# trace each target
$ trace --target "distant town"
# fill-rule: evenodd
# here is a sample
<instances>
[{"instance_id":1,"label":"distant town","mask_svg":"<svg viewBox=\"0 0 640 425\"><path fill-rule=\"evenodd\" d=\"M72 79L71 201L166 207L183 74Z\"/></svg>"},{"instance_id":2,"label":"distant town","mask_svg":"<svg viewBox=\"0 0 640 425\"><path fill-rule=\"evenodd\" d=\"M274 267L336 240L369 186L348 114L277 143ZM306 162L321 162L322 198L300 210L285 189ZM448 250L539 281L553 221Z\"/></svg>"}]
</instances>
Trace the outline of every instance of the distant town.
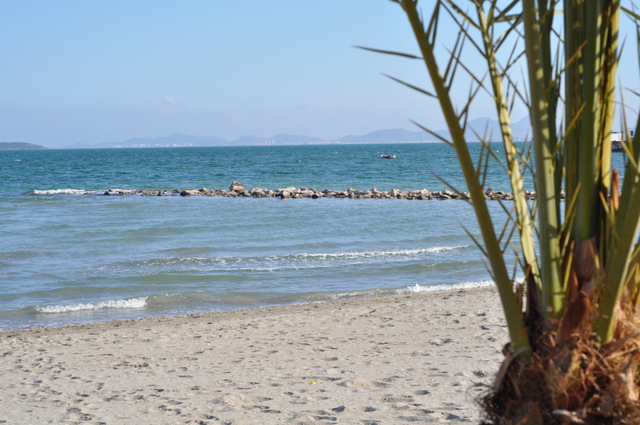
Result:
<instances>
[{"instance_id":1,"label":"distant town","mask_svg":"<svg viewBox=\"0 0 640 425\"><path fill-rule=\"evenodd\" d=\"M214 137L204 137L176 134L167 137L153 138L139 138L131 139L117 143L87 144L68 146L61 149L114 149L137 148L174 148L197 147L234 146L276 146L299 145L326 145L416 143L432 143L442 141L432 134L421 131L410 131L402 129L393 129L389 130L381 130L359 136L350 135L334 141L311 137L282 134L267 138L248 136L232 141ZM483 133L473 132L470 128L467 133L467 141L472 142L478 142L476 134L487 134L488 140L500 140L500 133L498 128L491 128L497 122L491 122L488 126L484 120L485 129ZM0 151L15 150L45 150L50 148L36 144L17 142L0 142ZM516 142L527 140L528 130L525 123L519 127L514 126L514 134L519 135L513 138ZM612 147L614 151L622 151L623 134L615 131L612 135ZM444 138L447 138L448 134L445 130L435 133ZM633 138L633 130L630 134Z\"/></svg>"},{"instance_id":2,"label":"distant town","mask_svg":"<svg viewBox=\"0 0 640 425\"><path fill-rule=\"evenodd\" d=\"M218 137L175 134L166 137L146 138L132 138L127 140L108 143L85 143L56 147L63 149L122 148L171 148L221 146L274 146L297 145L358 144L409 143L428 143L441 141L439 137L448 138L448 130L441 130L435 131L435 135L424 131L412 131L404 129L384 129L361 135L346 135L334 140L330 140L304 135L293 135L284 133L269 137L244 136L234 140L228 140ZM469 142L478 141L477 134L487 135L490 140L496 140L500 138L500 127L497 121L484 118L481 118L467 122L467 138ZM24 150L47 149L47 147L29 143L9 142L11 143L0 143L0 150ZM525 140L529 132L529 121L526 117L512 125L514 135L516 140Z\"/></svg>"}]
</instances>

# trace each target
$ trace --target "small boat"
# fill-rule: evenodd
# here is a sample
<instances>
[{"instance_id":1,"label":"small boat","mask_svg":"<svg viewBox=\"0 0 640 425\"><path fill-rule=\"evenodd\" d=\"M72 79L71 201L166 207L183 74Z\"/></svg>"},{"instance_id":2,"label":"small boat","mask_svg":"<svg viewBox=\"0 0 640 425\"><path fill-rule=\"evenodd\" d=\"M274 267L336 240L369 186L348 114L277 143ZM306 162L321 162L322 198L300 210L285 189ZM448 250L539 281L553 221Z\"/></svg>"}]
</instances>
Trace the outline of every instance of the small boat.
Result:
<instances>
[{"instance_id":1,"label":"small boat","mask_svg":"<svg viewBox=\"0 0 640 425\"><path fill-rule=\"evenodd\" d=\"M623 142L614 140L613 142L612 140L612 152L623 152L622 143Z\"/></svg>"},{"instance_id":2,"label":"small boat","mask_svg":"<svg viewBox=\"0 0 640 425\"><path fill-rule=\"evenodd\" d=\"M621 132L612 132L611 136L612 148L612 152L621 152L623 151L622 146L622 142L624 139L624 134Z\"/></svg>"},{"instance_id":3,"label":"small boat","mask_svg":"<svg viewBox=\"0 0 640 425\"><path fill-rule=\"evenodd\" d=\"M625 142L625 137L624 133L620 132L612 132L611 135L612 148L612 152L624 152L623 143L624 140ZM634 136L634 131L630 131L629 133L631 138L635 137Z\"/></svg>"},{"instance_id":4,"label":"small boat","mask_svg":"<svg viewBox=\"0 0 640 425\"><path fill-rule=\"evenodd\" d=\"M381 155L381 158L388 159L395 159L396 157L395 153L394 155L383 155L385 154Z\"/></svg>"}]
</instances>

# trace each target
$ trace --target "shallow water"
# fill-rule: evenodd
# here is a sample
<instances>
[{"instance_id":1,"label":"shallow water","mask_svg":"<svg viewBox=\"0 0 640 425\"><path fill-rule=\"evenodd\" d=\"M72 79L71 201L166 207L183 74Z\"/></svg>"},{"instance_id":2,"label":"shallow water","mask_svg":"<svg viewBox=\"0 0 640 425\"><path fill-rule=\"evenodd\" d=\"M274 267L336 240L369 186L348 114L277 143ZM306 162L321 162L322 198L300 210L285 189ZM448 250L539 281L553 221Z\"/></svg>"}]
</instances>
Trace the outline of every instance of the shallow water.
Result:
<instances>
[{"instance_id":1,"label":"shallow water","mask_svg":"<svg viewBox=\"0 0 640 425\"><path fill-rule=\"evenodd\" d=\"M178 315L210 311L316 301L423 290L438 285L473 286L491 284L482 257L461 226L478 235L470 206L462 201L356 200L344 199L269 199L202 197L99 196L108 188L136 189L149 188L180 189L205 187L225 190L235 179L250 187L278 188L292 186L339 189L445 189L444 185L431 174L434 170L456 185L462 184L451 149L441 144L404 144L400 145L373 145L101 150L71 150L0 152L0 330L162 315ZM496 190L508 190L502 174L489 174L487 183ZM489 203L497 217L503 217L499 203ZM395 160L380 159L382 153L398 154Z\"/></svg>"}]
</instances>

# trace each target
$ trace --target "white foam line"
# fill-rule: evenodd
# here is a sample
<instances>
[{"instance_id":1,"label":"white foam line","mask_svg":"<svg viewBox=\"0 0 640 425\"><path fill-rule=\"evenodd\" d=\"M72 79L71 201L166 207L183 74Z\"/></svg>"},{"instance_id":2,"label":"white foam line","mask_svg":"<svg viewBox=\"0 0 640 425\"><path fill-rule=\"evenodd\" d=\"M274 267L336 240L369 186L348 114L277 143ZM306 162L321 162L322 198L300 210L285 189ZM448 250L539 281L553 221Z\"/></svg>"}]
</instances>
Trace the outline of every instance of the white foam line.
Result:
<instances>
[{"instance_id":1,"label":"white foam line","mask_svg":"<svg viewBox=\"0 0 640 425\"><path fill-rule=\"evenodd\" d=\"M87 194L96 193L94 191L90 191L81 189L64 188L60 189L41 190L35 189L29 193L31 194L36 195L83 195Z\"/></svg>"},{"instance_id":2,"label":"white foam line","mask_svg":"<svg viewBox=\"0 0 640 425\"><path fill-rule=\"evenodd\" d=\"M140 309L145 307L147 297L140 297L124 300L112 300L93 303L84 303L64 305L59 305L40 307L36 307L36 310L40 313L53 313L51 314L62 313L84 311L106 309Z\"/></svg>"},{"instance_id":3,"label":"white foam line","mask_svg":"<svg viewBox=\"0 0 640 425\"><path fill-rule=\"evenodd\" d=\"M352 251L333 253L301 254L294 255L293 257L310 258L350 258L367 257L390 256L411 255L429 253L436 253L456 250L466 248L470 245L457 245L455 246L441 246L426 248L409 249L399 250L373 251Z\"/></svg>"},{"instance_id":4,"label":"white foam line","mask_svg":"<svg viewBox=\"0 0 640 425\"><path fill-rule=\"evenodd\" d=\"M451 290L455 290L476 288L494 286L495 282L492 280L482 280L484 281L467 282L452 284L428 285L424 286L417 284L396 290L396 294L407 294L418 293L433 292Z\"/></svg>"}]
</instances>

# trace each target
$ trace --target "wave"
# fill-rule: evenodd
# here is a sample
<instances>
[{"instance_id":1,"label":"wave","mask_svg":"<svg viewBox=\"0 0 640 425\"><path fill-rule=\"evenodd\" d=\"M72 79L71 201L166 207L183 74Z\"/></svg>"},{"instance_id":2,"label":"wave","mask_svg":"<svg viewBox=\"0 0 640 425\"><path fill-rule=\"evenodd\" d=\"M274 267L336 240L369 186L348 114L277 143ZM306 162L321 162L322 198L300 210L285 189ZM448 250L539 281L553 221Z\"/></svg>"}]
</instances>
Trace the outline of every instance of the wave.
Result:
<instances>
[{"instance_id":1,"label":"wave","mask_svg":"<svg viewBox=\"0 0 640 425\"><path fill-rule=\"evenodd\" d=\"M81 189L64 188L59 189L53 189L41 190L35 189L27 193L29 195L70 195L75 196L95 194L99 192Z\"/></svg>"},{"instance_id":2,"label":"wave","mask_svg":"<svg viewBox=\"0 0 640 425\"><path fill-rule=\"evenodd\" d=\"M454 246L439 246L426 248L402 249L375 251L350 251L333 253L297 254L290 256L291 258L314 259L327 259L336 258L349 259L373 257L382 257L401 256L427 254L453 251L469 247L469 245L456 245Z\"/></svg>"},{"instance_id":3,"label":"wave","mask_svg":"<svg viewBox=\"0 0 640 425\"><path fill-rule=\"evenodd\" d=\"M466 282L451 284L427 285L424 286L417 284L403 288L397 289L395 293L399 295L419 293L432 292L454 290L468 289L494 286L495 282L492 280L481 280L483 281Z\"/></svg>"},{"instance_id":4,"label":"wave","mask_svg":"<svg viewBox=\"0 0 640 425\"><path fill-rule=\"evenodd\" d=\"M0 259L19 259L33 257L37 256L38 254L32 251L26 251L22 250L20 251L16 251L0 252Z\"/></svg>"},{"instance_id":5,"label":"wave","mask_svg":"<svg viewBox=\"0 0 640 425\"><path fill-rule=\"evenodd\" d=\"M191 260L195 262L201 262L210 260L216 262L239 263L245 261L261 261L274 262L290 260L314 260L337 259L347 259L345 260L375 257L384 257L403 256L429 254L452 251L468 248L470 245L457 245L453 246L440 246L424 248L371 251L356 250L352 251L343 251L332 253L304 253L279 256L272 255L261 257L219 257L210 259L195 257L197 258L179 258L167 259L167 262ZM164 261L162 260L153 260L156 261Z\"/></svg>"},{"instance_id":6,"label":"wave","mask_svg":"<svg viewBox=\"0 0 640 425\"><path fill-rule=\"evenodd\" d=\"M272 272L281 270L322 267L333 267L337 264L359 264L378 263L383 259L390 261L402 261L409 257L418 257L431 254L437 254L466 249L471 245L455 245L451 246L437 246L424 248L381 250L364 250L342 251L331 253L302 253L298 254L237 257L170 257L147 260L141 262L121 263L115 266L119 269L122 267L134 269L145 274L145 270L151 268L158 271L164 269L174 272L180 270L208 270L213 269L258 272Z\"/></svg>"},{"instance_id":7,"label":"wave","mask_svg":"<svg viewBox=\"0 0 640 425\"><path fill-rule=\"evenodd\" d=\"M94 303L84 303L48 306L41 307L39 306L34 309L39 313L43 313L54 314L74 312L108 309L140 309L145 308L147 301L147 297L137 297L137 298L118 300L114 300L102 301Z\"/></svg>"}]
</instances>

